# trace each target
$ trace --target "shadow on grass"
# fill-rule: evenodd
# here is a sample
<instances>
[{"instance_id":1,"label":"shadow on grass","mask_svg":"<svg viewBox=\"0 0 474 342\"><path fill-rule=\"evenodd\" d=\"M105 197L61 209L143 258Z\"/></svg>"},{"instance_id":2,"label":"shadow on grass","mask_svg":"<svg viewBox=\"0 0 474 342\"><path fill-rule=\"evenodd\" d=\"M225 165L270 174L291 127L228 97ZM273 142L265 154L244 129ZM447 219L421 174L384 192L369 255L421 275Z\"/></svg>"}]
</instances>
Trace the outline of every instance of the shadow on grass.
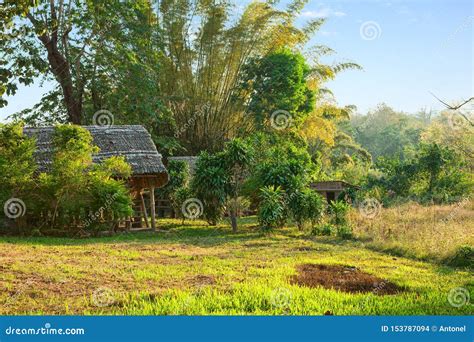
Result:
<instances>
[{"instance_id":1,"label":"shadow on grass","mask_svg":"<svg viewBox=\"0 0 474 342\"><path fill-rule=\"evenodd\" d=\"M252 218L242 218L239 223L239 228L238 232L232 232L230 227L227 222L223 222L217 226L213 227L208 225L201 221L180 223L182 221L165 219L157 222L158 231L154 232L147 231L137 232L120 232L110 236L87 238L45 237L22 237L0 236L0 243L9 243L23 245L35 245L58 246L70 245L74 246L98 244L116 244L139 243L143 244L172 243L186 244L198 246L215 246L228 243L234 243L238 242L245 243L248 241L263 238L273 240L279 240L275 235L262 233L254 224L256 219ZM292 229L287 229L283 231L278 231L278 235L286 235L291 233Z\"/></svg>"}]
</instances>

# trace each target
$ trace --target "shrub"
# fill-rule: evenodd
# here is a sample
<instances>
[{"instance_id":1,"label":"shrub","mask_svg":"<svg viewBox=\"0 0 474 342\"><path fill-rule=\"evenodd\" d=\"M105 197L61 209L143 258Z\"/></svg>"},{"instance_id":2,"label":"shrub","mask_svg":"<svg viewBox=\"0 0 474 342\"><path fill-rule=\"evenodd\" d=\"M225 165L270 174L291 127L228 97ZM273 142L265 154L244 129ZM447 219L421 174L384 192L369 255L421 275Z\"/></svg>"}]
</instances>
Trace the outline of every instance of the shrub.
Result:
<instances>
[{"instance_id":1,"label":"shrub","mask_svg":"<svg viewBox=\"0 0 474 342\"><path fill-rule=\"evenodd\" d=\"M260 205L258 211L258 220L261 227L266 230L270 230L280 225L282 221L284 221L285 206L284 199L284 191L279 187L269 186L261 189L260 201Z\"/></svg>"},{"instance_id":2,"label":"shrub","mask_svg":"<svg viewBox=\"0 0 474 342\"><path fill-rule=\"evenodd\" d=\"M321 218L323 214L324 206L324 202L322 197L316 192L307 188L300 191L295 192L288 197L288 205L290 209L291 214L297 225L299 229L302 229L304 224L309 221L314 227Z\"/></svg>"},{"instance_id":3,"label":"shrub","mask_svg":"<svg viewBox=\"0 0 474 342\"><path fill-rule=\"evenodd\" d=\"M349 204L342 201L332 201L329 206L329 210L332 216L331 221L336 227L336 235L343 239L350 239L353 235L349 220L349 212L351 207Z\"/></svg>"},{"instance_id":4,"label":"shrub","mask_svg":"<svg viewBox=\"0 0 474 342\"><path fill-rule=\"evenodd\" d=\"M165 199L171 200L172 194L180 188L185 187L189 184L190 174L189 165L185 161L179 160L170 160L167 166L169 177L169 181L164 187L156 189L156 195L161 197Z\"/></svg>"},{"instance_id":5,"label":"shrub","mask_svg":"<svg viewBox=\"0 0 474 342\"><path fill-rule=\"evenodd\" d=\"M185 220L185 216L183 215L182 208L183 203L188 199L193 198L194 196L191 190L188 186L182 186L174 191L174 192L170 194L170 201L174 211L177 216L178 217L182 218L182 219L183 224Z\"/></svg>"},{"instance_id":6,"label":"shrub","mask_svg":"<svg viewBox=\"0 0 474 342\"><path fill-rule=\"evenodd\" d=\"M460 246L452 257L447 260L447 263L452 266L461 267L467 267L473 269L474 269L474 247L469 245L463 245L465 246Z\"/></svg>"},{"instance_id":7,"label":"shrub","mask_svg":"<svg viewBox=\"0 0 474 342\"><path fill-rule=\"evenodd\" d=\"M348 225L349 221L348 214L350 209L350 205L342 201L334 201L330 203L329 207L329 211L332 216L331 221L337 226L341 226Z\"/></svg>"},{"instance_id":8,"label":"shrub","mask_svg":"<svg viewBox=\"0 0 474 342\"><path fill-rule=\"evenodd\" d=\"M336 226L336 234L339 238L344 239L350 239L353 237L353 233L352 228L348 225L340 225Z\"/></svg>"},{"instance_id":9,"label":"shrub","mask_svg":"<svg viewBox=\"0 0 474 342\"><path fill-rule=\"evenodd\" d=\"M201 153L198 160L195 173L192 184L192 190L203 203L204 207L204 214L206 219L210 225L216 225L218 220L222 218L225 208L229 209L229 214L233 231L237 230L237 208L235 205L247 176L249 166L252 159L253 152L249 145L240 139L235 139L226 143L224 151L214 154L210 154L206 152Z\"/></svg>"},{"instance_id":10,"label":"shrub","mask_svg":"<svg viewBox=\"0 0 474 342\"><path fill-rule=\"evenodd\" d=\"M321 225L313 226L312 231L311 230L312 235L315 235L328 236L332 235L335 230L335 227L332 225L328 223Z\"/></svg>"},{"instance_id":11,"label":"shrub","mask_svg":"<svg viewBox=\"0 0 474 342\"><path fill-rule=\"evenodd\" d=\"M33 176L36 169L36 165L33 156L36 145L34 139L27 138L23 134L23 123L13 123L9 124L0 124L0 205L0 225L10 229L11 220L4 219L4 214L3 205L8 199L17 198L21 199L25 202L26 208L30 208L34 205L35 201L31 198L30 194L35 191L34 180ZM16 220L17 225L21 222L23 226L26 226L26 222L20 218Z\"/></svg>"},{"instance_id":12,"label":"shrub","mask_svg":"<svg viewBox=\"0 0 474 342\"><path fill-rule=\"evenodd\" d=\"M61 125L56 127L53 136L53 158L50 170L33 177L34 163L32 156L33 146L30 140L23 138L22 126L16 126L12 132L9 128L0 127L0 135L8 134L15 143L9 143L10 139L2 140L0 144L0 167L4 167L9 160L8 155L12 153L18 153L18 159L21 163L25 175L20 178L13 177L9 182L0 179L2 189L10 188L24 200L27 210L23 219L29 228L37 235L41 235L45 231L52 234L68 232L74 233L73 229L80 227L93 234L102 229L112 229L114 221L132 214L131 199L123 179L130 177L131 169L123 157L114 157L104 160L100 165L93 165L92 156L99 149L92 145L92 137L89 131L79 126L71 125ZM20 146L24 153L18 152Z\"/></svg>"}]
</instances>

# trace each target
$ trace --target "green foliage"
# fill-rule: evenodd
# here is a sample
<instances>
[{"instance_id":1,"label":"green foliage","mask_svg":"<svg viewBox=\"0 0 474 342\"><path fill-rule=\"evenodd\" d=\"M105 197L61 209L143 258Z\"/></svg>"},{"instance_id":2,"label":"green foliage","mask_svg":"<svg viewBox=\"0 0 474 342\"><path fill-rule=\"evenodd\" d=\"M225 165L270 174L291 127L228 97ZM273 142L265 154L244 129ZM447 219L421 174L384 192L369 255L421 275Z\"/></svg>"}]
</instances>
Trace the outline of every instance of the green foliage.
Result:
<instances>
[{"instance_id":1,"label":"green foliage","mask_svg":"<svg viewBox=\"0 0 474 342\"><path fill-rule=\"evenodd\" d=\"M351 122L351 129L354 136L355 140L371 153L372 157L377 160L381 157L397 157L403 160L412 157L417 148L417 145L420 141L420 134L425 124L422 118L411 115L401 112L397 112L385 104L381 104L373 111L364 116L353 116Z\"/></svg>"},{"instance_id":2,"label":"green foliage","mask_svg":"<svg viewBox=\"0 0 474 342\"><path fill-rule=\"evenodd\" d=\"M36 167L33 157L33 153L36 147L35 140L28 138L23 135L23 124L19 123L14 123L10 124L0 124L0 202L3 203L8 199L12 197L18 197L33 186L33 177Z\"/></svg>"},{"instance_id":3,"label":"green foliage","mask_svg":"<svg viewBox=\"0 0 474 342\"><path fill-rule=\"evenodd\" d=\"M332 201L329 205L329 211L332 216L332 220L335 225L344 225L348 224L348 214L351 207L351 206L343 201Z\"/></svg>"},{"instance_id":4,"label":"green foliage","mask_svg":"<svg viewBox=\"0 0 474 342\"><path fill-rule=\"evenodd\" d=\"M346 239L350 239L353 237L353 233L352 228L348 225L340 225L336 227L336 235L340 238L346 240Z\"/></svg>"},{"instance_id":5,"label":"green foliage","mask_svg":"<svg viewBox=\"0 0 474 342\"><path fill-rule=\"evenodd\" d=\"M93 234L105 228L112 229L115 221L132 214L130 194L123 180L129 177L131 173L131 167L125 161L124 157L112 157L95 166L92 162L92 155L98 152L98 148L92 145L92 137L88 131L80 126L68 125L60 125L56 127L53 136L54 157L50 169L47 173L32 175L35 169L32 154L34 150L34 140L24 138L22 131L22 126L13 124L9 126L2 126L0 130L3 139L0 150L0 167L4 167L14 152L18 164L12 160L10 165L16 166L4 174L12 176L9 180L5 178L0 179L1 189L9 189L10 195L2 192L2 196L7 195L19 197L25 202L27 210L23 221L17 220L17 227L21 229L26 227L37 234L59 230L64 232L73 233L77 226L72 224L74 220L82 222L83 230ZM19 171L24 173L20 179L14 175Z\"/></svg>"},{"instance_id":6,"label":"green foliage","mask_svg":"<svg viewBox=\"0 0 474 342\"><path fill-rule=\"evenodd\" d=\"M245 186L245 191L254 201L258 203L258 189L267 186L281 187L290 196L293 192L304 189L314 177L318 167L312 161L308 153L304 142L292 136L279 136L261 133L253 136L249 139L256 152L256 156L249 180Z\"/></svg>"},{"instance_id":7,"label":"green foliage","mask_svg":"<svg viewBox=\"0 0 474 342\"><path fill-rule=\"evenodd\" d=\"M79 126L69 125L60 125L55 128L53 137L54 153L53 163L50 172L40 175L39 180L40 187L44 190L37 212L47 212L60 213L58 223L54 214L44 222L53 229L59 225L67 228L73 215L85 222L85 229L94 232L106 228L103 224L131 215L131 199L125 184L120 178L128 178L131 173L131 168L125 161L124 157L113 157L106 160L100 165L92 165L92 155L98 152L98 148L92 145L92 136L87 130Z\"/></svg>"},{"instance_id":8,"label":"green foliage","mask_svg":"<svg viewBox=\"0 0 474 342\"><path fill-rule=\"evenodd\" d=\"M182 218L182 219L184 223L185 217L183 214L182 209L183 203L188 199L196 197L194 196L192 191L189 186L182 186L175 189L174 192L170 193L170 198L171 204L175 213L178 217Z\"/></svg>"},{"instance_id":9,"label":"green foliage","mask_svg":"<svg viewBox=\"0 0 474 342\"><path fill-rule=\"evenodd\" d=\"M192 190L203 203L204 209L204 216L210 225L216 225L219 220L222 216L224 211L224 207L229 191L229 178L225 168L223 160L219 154L213 155L203 151L200 155L196 164L196 168L194 176L192 180Z\"/></svg>"},{"instance_id":10,"label":"green foliage","mask_svg":"<svg viewBox=\"0 0 474 342\"><path fill-rule=\"evenodd\" d=\"M284 220L285 209L284 192L280 187L267 186L260 189L260 199L261 197L260 205L258 211L258 220L260 225L262 229L266 230L270 230L275 228L281 225Z\"/></svg>"},{"instance_id":11,"label":"green foliage","mask_svg":"<svg viewBox=\"0 0 474 342\"><path fill-rule=\"evenodd\" d=\"M343 201L332 201L329 206L329 210L332 216L331 219L332 223L335 225L337 230L336 233L337 236L343 239L348 239L352 237L352 229L350 226L349 217L349 213L351 206Z\"/></svg>"},{"instance_id":12,"label":"green foliage","mask_svg":"<svg viewBox=\"0 0 474 342\"><path fill-rule=\"evenodd\" d=\"M413 198L419 201L424 202L449 203L470 195L474 186L472 175L465 168L465 163L463 159L450 148L434 144L420 144L419 151L414 157L409 160L401 160L397 158L385 159L382 158L377 164L382 173L380 177L369 178L368 187L379 187L385 189L385 193L390 193L394 196L409 198Z\"/></svg>"},{"instance_id":13,"label":"green foliage","mask_svg":"<svg viewBox=\"0 0 474 342\"><path fill-rule=\"evenodd\" d=\"M474 269L474 247L469 245L463 245L465 246L460 246L452 257L447 260L446 260L449 265L459 267L467 267L471 269Z\"/></svg>"},{"instance_id":14,"label":"green foliage","mask_svg":"<svg viewBox=\"0 0 474 342\"><path fill-rule=\"evenodd\" d=\"M34 180L34 173L36 169L36 165L33 158L33 153L36 146L35 140L25 137L23 133L23 124L19 123L12 123L10 124L0 124L0 224L0 228L3 226L11 226L11 221L2 221L5 217L4 204L10 200L18 204L18 213L26 211L34 206L36 202L32 194L36 192L36 186ZM16 219L16 223L18 227L27 225L23 217L21 216ZM21 202L18 203L18 199L24 202L25 208ZM8 210L13 214L16 210ZM12 227L4 227L9 229Z\"/></svg>"},{"instance_id":15,"label":"green foliage","mask_svg":"<svg viewBox=\"0 0 474 342\"><path fill-rule=\"evenodd\" d=\"M169 180L167 184L163 187L156 189L156 195L166 199L170 199L174 192L181 188L188 186L190 178L190 172L188 163L184 161L180 160L170 160L167 166L169 176Z\"/></svg>"},{"instance_id":16,"label":"green foliage","mask_svg":"<svg viewBox=\"0 0 474 342\"><path fill-rule=\"evenodd\" d=\"M322 217L324 212L324 201L322 197L315 191L311 189L307 188L300 191L294 192L288 198L288 206L290 210L291 214L299 229L302 229L304 224L309 221L312 225L313 228Z\"/></svg>"},{"instance_id":17,"label":"green foliage","mask_svg":"<svg viewBox=\"0 0 474 342\"><path fill-rule=\"evenodd\" d=\"M230 202L235 203L241 192L242 186L247 177L248 168L252 161L253 157L253 150L247 143L239 139L234 139L226 144L224 150L215 154L210 154L204 151L199 157L192 183L192 188L197 197L203 202L204 208L204 215L209 224L215 225L222 216L224 212L226 204ZM231 219L236 217L235 205L229 206ZM236 225L232 229L237 230Z\"/></svg>"},{"instance_id":18,"label":"green foliage","mask_svg":"<svg viewBox=\"0 0 474 342\"><path fill-rule=\"evenodd\" d=\"M332 224L326 223L325 224L313 226L311 233L312 235L329 236L331 236L336 230L336 226L335 228Z\"/></svg>"},{"instance_id":19,"label":"green foliage","mask_svg":"<svg viewBox=\"0 0 474 342\"><path fill-rule=\"evenodd\" d=\"M257 128L261 129L265 127L272 129L271 124L275 125L271 117L272 113L279 111L284 111L289 123L299 126L307 116L314 108L315 96L313 92L309 87L307 83L311 69L306 63L305 59L300 53L296 53L287 48L280 48L259 59L255 59L249 62L246 67L245 80L243 87L252 94L249 105L249 111L253 116Z\"/></svg>"}]
</instances>

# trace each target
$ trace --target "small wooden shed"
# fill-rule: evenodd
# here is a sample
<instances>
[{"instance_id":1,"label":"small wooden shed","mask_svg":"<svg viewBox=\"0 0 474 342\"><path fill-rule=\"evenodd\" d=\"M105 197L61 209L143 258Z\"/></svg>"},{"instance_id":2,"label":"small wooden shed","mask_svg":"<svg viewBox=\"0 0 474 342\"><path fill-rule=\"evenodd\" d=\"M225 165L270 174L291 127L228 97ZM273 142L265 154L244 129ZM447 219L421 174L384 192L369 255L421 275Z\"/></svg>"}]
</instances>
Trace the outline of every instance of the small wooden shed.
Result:
<instances>
[{"instance_id":1,"label":"small wooden shed","mask_svg":"<svg viewBox=\"0 0 474 342\"><path fill-rule=\"evenodd\" d=\"M316 191L324 197L329 202L337 200L340 194L345 191L352 188L358 188L358 187L343 181L321 181L310 184L310 188Z\"/></svg>"},{"instance_id":2,"label":"small wooden shed","mask_svg":"<svg viewBox=\"0 0 474 342\"><path fill-rule=\"evenodd\" d=\"M162 155L158 152L149 132L141 125L115 126L82 126L92 134L93 144L99 147L99 153L93 156L94 163L98 163L107 158L114 156L124 156L126 160L131 166L132 174L128 181L131 193L138 208L134 207L135 211L140 213L140 217L130 218L129 224L139 221L142 228L142 221L148 229L148 221L147 206L144 197L144 193L149 193L149 205L151 213L151 228L156 229L155 210L155 202L154 189L165 185L168 181L168 173L162 161ZM52 162L53 153L52 138L55 127L24 127L25 135L35 138L37 147L34 156L40 172L47 172Z\"/></svg>"}]
</instances>

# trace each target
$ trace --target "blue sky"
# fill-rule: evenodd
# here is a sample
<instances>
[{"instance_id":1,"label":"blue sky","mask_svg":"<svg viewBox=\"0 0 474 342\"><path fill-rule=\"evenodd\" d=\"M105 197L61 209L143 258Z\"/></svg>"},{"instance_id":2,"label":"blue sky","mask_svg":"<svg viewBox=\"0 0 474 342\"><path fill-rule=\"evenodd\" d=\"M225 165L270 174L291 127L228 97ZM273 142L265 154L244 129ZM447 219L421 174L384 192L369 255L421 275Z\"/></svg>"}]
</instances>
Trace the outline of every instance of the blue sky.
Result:
<instances>
[{"instance_id":1,"label":"blue sky","mask_svg":"<svg viewBox=\"0 0 474 342\"><path fill-rule=\"evenodd\" d=\"M422 108L438 110L443 107L430 95L430 91L451 103L474 96L474 57L473 53L474 31L473 0L422 0L400 1L371 0L357 1L352 0L314 1L308 3L299 19L300 23L312 18L327 17L326 23L309 44L324 44L334 49L338 53L328 58L325 62L340 61L352 61L362 65L364 71L347 71L338 75L337 79L327 85L333 91L339 104L344 105L352 104L357 106L360 113L365 113L379 103L384 102L396 109L408 112L415 112ZM51 89L53 84L46 83L41 86L38 82L30 87L21 87L15 96L8 98L9 106L0 109L0 120L17 111L31 106L38 102L42 94Z\"/></svg>"}]
</instances>

